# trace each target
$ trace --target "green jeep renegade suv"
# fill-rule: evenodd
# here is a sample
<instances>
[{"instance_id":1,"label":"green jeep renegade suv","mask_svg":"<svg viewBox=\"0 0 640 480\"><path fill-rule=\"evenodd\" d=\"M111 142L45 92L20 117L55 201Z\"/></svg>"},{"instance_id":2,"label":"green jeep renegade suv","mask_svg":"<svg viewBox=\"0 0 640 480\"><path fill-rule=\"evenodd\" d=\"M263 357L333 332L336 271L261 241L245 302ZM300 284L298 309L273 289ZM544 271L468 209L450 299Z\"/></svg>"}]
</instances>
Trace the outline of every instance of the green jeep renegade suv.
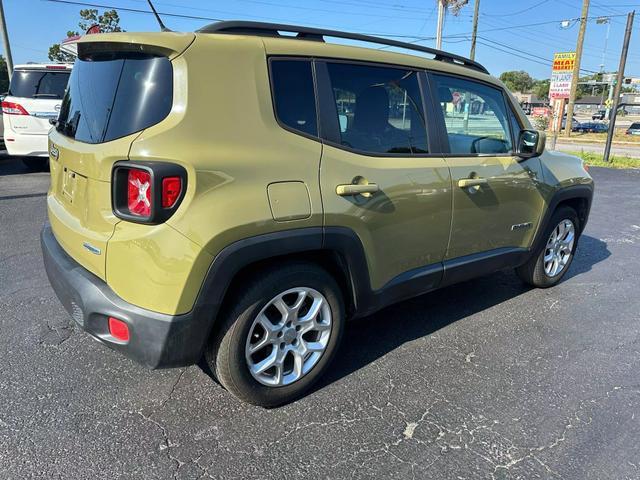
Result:
<instances>
[{"instance_id":1,"label":"green jeep renegade suv","mask_svg":"<svg viewBox=\"0 0 640 480\"><path fill-rule=\"evenodd\" d=\"M204 358L222 384L242 400L264 406L280 405L302 395L327 369L338 348L346 319L368 315L394 302L504 268L514 268L525 282L541 288L556 284L568 270L590 208L594 183L578 158L544 151L545 134L534 131L508 90L476 62L441 51L373 37L292 26L244 22L220 22L193 33L123 33L90 35L77 42L78 54L56 126L50 133L51 186L47 198L49 222L41 234L46 269L53 288L77 324L99 341L152 368L186 366ZM430 58L324 42L324 37L339 37L430 53Z\"/></svg>"}]
</instances>

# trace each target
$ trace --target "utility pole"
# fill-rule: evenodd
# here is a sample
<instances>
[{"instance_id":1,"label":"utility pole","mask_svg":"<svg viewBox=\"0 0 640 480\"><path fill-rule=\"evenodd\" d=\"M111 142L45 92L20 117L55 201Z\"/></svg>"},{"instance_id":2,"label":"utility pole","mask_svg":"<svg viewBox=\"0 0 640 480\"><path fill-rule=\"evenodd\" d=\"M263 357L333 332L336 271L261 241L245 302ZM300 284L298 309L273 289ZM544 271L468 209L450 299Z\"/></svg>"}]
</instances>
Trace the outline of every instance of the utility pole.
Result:
<instances>
[{"instance_id":1,"label":"utility pole","mask_svg":"<svg viewBox=\"0 0 640 480\"><path fill-rule=\"evenodd\" d=\"M479 6L480 0L475 0L474 11L473 23L471 43L470 58L471 60L475 60L476 43L477 35L478 22L479 10Z\"/></svg>"},{"instance_id":2,"label":"utility pole","mask_svg":"<svg viewBox=\"0 0 640 480\"><path fill-rule=\"evenodd\" d=\"M436 37L436 48L440 50L442 49L442 39L443 27L445 15L445 0L438 0L438 19Z\"/></svg>"},{"instance_id":3,"label":"utility pole","mask_svg":"<svg viewBox=\"0 0 640 480\"><path fill-rule=\"evenodd\" d=\"M567 117L565 129L565 136L569 137L571 133L573 117L574 107L579 79L581 58L582 56L584 39L588 17L589 5L589 0L583 0L583 3L576 49L576 55L573 72L573 76L571 85L569 101L567 109Z\"/></svg>"},{"instance_id":4,"label":"utility pole","mask_svg":"<svg viewBox=\"0 0 640 480\"><path fill-rule=\"evenodd\" d=\"M13 69L13 64L9 41L8 33L5 20L4 11L2 0L0 0L0 28L2 35L3 42L4 46L5 56L9 78L10 80Z\"/></svg>"},{"instance_id":5,"label":"utility pole","mask_svg":"<svg viewBox=\"0 0 640 480\"><path fill-rule=\"evenodd\" d=\"M617 77L614 94L611 117L603 159L605 162L609 162L611 147L615 130L615 125L620 97L621 88L624 78L624 74L629 46L633 26L635 11L628 14L624 40Z\"/></svg>"}]
</instances>

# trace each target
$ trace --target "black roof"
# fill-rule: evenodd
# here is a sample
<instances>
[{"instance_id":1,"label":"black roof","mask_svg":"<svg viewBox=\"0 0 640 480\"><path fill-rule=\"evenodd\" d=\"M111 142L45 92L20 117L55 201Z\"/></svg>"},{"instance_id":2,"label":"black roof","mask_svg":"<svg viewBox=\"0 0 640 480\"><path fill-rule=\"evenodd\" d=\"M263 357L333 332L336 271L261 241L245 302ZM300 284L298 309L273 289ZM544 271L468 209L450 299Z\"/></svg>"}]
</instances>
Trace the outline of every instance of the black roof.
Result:
<instances>
[{"instance_id":1,"label":"black roof","mask_svg":"<svg viewBox=\"0 0 640 480\"><path fill-rule=\"evenodd\" d=\"M467 58L440 50L410 43L368 35L340 31L282 24L244 21L223 21L210 24L198 30L199 33L216 33L249 35L291 38L280 34L280 32L290 32L298 34L294 38L324 42L325 36L385 45L426 53L433 55L435 60L456 64L488 74L488 70L479 63Z\"/></svg>"}]
</instances>

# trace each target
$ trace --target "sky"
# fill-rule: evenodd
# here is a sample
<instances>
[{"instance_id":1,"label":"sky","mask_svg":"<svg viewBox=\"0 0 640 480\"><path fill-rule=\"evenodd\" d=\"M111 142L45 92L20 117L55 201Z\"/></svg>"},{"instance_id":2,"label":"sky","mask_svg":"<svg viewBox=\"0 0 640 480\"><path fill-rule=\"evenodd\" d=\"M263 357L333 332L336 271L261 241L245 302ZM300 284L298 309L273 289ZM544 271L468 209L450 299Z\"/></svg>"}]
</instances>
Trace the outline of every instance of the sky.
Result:
<instances>
[{"instance_id":1,"label":"sky","mask_svg":"<svg viewBox=\"0 0 640 480\"><path fill-rule=\"evenodd\" d=\"M166 26L177 31L193 31L216 19L230 19L286 23L373 34L405 41L415 41L427 46L435 46L437 15L436 0L155 0L154 4L160 13L207 18L193 19L163 16ZM537 79L549 78L553 53L575 50L582 0L481 0L476 60L482 63L496 76L507 70L525 70ZM114 7L119 10L122 28L128 31L158 31L154 16L145 13L129 12L122 8L148 10L147 0L91 0L74 2L66 0L3 0L14 63L46 62L48 47L65 37L68 30L77 30L80 9L93 7L78 5L84 3ZM582 65L585 73L599 71L604 58L604 71L617 71L626 22L626 13L636 8L640 12L640 0L591 0ZM474 0L470 0L458 17L448 13L445 21L443 50L469 56ZM640 77L640 14L635 21L625 76ZM610 16L610 24L597 24L595 16ZM561 25L562 20L572 20L565 29ZM609 40L605 41L609 27Z\"/></svg>"}]
</instances>

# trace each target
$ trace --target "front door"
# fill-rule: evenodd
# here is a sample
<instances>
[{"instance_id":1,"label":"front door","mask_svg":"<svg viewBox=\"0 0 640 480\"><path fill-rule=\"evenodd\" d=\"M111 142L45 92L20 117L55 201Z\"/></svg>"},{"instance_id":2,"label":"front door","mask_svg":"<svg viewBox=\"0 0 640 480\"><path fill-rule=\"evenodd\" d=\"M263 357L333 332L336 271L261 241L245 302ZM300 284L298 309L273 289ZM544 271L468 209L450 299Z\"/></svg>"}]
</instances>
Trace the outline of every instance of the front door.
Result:
<instances>
[{"instance_id":1,"label":"front door","mask_svg":"<svg viewBox=\"0 0 640 480\"><path fill-rule=\"evenodd\" d=\"M453 187L453 216L450 242L446 254L446 260L474 254L487 255L513 250L529 248L543 211L544 199L539 189L540 161L536 158L525 161L514 155L514 145L519 123L506 99L503 91L494 86L465 78L436 74L430 76L433 92L437 92L442 114L441 121L444 137L448 140L449 152L444 155L451 172Z\"/></svg>"},{"instance_id":2,"label":"front door","mask_svg":"<svg viewBox=\"0 0 640 480\"><path fill-rule=\"evenodd\" d=\"M329 126L325 120L323 135L325 139L321 162L320 179L325 226L347 226L356 233L364 247L372 289L379 290L403 272L430 266L439 275L449 236L451 217L451 180L448 167L441 155L431 155L418 73L410 69L334 61L325 63L317 62L321 108L325 108L324 119L330 117ZM440 275L425 276L424 291L436 286Z\"/></svg>"}]
</instances>

